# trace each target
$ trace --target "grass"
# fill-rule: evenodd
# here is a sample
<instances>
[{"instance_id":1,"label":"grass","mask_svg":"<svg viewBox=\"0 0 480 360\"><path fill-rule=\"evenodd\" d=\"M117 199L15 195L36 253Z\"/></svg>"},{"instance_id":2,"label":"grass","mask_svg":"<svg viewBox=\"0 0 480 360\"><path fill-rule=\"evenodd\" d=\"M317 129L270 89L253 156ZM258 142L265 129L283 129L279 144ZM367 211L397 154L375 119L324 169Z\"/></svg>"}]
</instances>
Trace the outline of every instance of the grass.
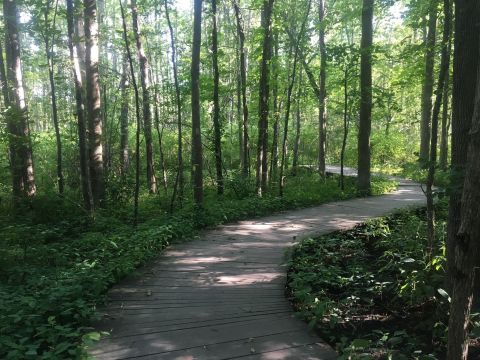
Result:
<instances>
[{"instance_id":1,"label":"grass","mask_svg":"<svg viewBox=\"0 0 480 360\"><path fill-rule=\"evenodd\" d=\"M287 185L285 196L281 198L272 195L262 198L254 197L252 184L235 177L227 179L227 193L222 197L218 197L213 188L207 188L204 209L196 208L189 199L184 200L184 207L168 214L169 200L166 196L142 195L140 205L140 220L137 229L131 226L132 207L129 188L120 182L109 195L110 207L98 212L94 221L87 217L76 203L50 194L39 195L29 207L15 215L4 201L0 214L0 358L13 359L43 359L78 358L84 356L84 347L102 336L89 326L95 315L95 308L104 301L104 296L109 287L157 255L172 242L189 239L200 229L238 220L260 216L284 210L315 205L331 201L355 197L355 179L347 179L346 191L339 190L337 176L321 181L315 174L304 174L291 179ZM373 181L374 192L382 193L394 190L396 183L376 177Z\"/></svg>"}]
</instances>

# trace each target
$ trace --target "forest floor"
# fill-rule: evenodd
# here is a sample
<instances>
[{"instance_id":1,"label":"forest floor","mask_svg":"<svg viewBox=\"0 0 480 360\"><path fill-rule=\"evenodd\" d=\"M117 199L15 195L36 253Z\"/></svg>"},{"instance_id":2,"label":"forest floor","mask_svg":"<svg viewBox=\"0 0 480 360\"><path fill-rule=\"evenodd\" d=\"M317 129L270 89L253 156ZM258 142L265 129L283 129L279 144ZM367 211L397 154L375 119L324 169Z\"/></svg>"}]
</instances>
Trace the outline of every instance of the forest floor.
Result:
<instances>
[{"instance_id":1,"label":"forest floor","mask_svg":"<svg viewBox=\"0 0 480 360\"><path fill-rule=\"evenodd\" d=\"M171 359L233 359L237 358L256 359L334 359L338 355L314 333L308 331L308 326L294 315L289 301L284 297L287 260L284 252L302 238L351 228L372 218L387 214L401 208L424 205L425 199L419 185L409 181L401 181L398 190L387 195L334 202L311 208L286 212L252 221L244 221L207 231L193 241L172 246L148 266L113 287L109 293L109 304L100 310L102 318L97 325L99 331L108 331L110 335L91 348L90 353L99 359L124 359L137 357Z\"/></svg>"}]
</instances>

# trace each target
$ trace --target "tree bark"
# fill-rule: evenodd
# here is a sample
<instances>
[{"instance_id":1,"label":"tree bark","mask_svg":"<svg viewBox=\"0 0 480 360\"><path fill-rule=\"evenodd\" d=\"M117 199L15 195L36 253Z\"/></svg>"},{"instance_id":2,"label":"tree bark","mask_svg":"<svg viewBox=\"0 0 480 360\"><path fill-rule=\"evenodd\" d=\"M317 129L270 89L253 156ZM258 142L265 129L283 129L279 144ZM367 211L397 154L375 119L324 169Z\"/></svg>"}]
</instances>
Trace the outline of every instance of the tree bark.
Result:
<instances>
[{"instance_id":1,"label":"tree bark","mask_svg":"<svg viewBox=\"0 0 480 360\"><path fill-rule=\"evenodd\" d=\"M80 63L78 55L78 49L79 43L75 36L74 11L73 0L66 0L67 10L68 44L75 87L75 99L77 122L77 128L79 139L80 176L84 206L86 210L91 214L94 210L94 206L91 185L89 164L86 129L83 93L83 82Z\"/></svg>"},{"instance_id":2,"label":"tree bark","mask_svg":"<svg viewBox=\"0 0 480 360\"><path fill-rule=\"evenodd\" d=\"M478 224L480 198L479 197L480 163L479 148L480 110L480 76L479 72L480 34L478 19L480 15L480 5L479 1L456 0L453 89L452 106L452 184L463 184L451 188L448 226L447 249L447 260L450 292L452 296L449 324L447 352L447 359L466 359L468 352L467 336L469 316L473 298L475 267L478 267L479 251L478 240L480 236Z\"/></svg>"},{"instance_id":3,"label":"tree bark","mask_svg":"<svg viewBox=\"0 0 480 360\"><path fill-rule=\"evenodd\" d=\"M48 32L55 31L55 27L58 5L58 0L55 6L53 22L51 28L49 18L50 2L48 2L47 9L45 12L45 26L46 32L44 35L46 56L48 68L51 97L52 120L54 127L56 139L57 157L57 177L59 194L63 194L64 190L64 180L62 167L63 163L62 158L62 145L59 125L55 82L54 75L54 61L53 57L54 35L50 38Z\"/></svg>"},{"instance_id":4,"label":"tree bark","mask_svg":"<svg viewBox=\"0 0 480 360\"><path fill-rule=\"evenodd\" d=\"M202 206L203 202L203 169L202 148L200 114L200 90L199 86L200 66L201 31L202 7L202 0L194 0L194 15L193 32L192 55L191 75L192 93L191 97L192 107L192 166L193 176L194 200L197 206Z\"/></svg>"},{"instance_id":5,"label":"tree bark","mask_svg":"<svg viewBox=\"0 0 480 360\"><path fill-rule=\"evenodd\" d=\"M132 20L137 50L137 55L140 67L140 81L142 89L143 117L143 126L145 139L147 170L147 185L150 193L156 193L157 190L154 166L153 139L152 134L152 122L151 101L149 73L149 63L144 50L142 41L140 37L140 22L138 18L138 9L136 0L131 0Z\"/></svg>"},{"instance_id":6,"label":"tree bark","mask_svg":"<svg viewBox=\"0 0 480 360\"><path fill-rule=\"evenodd\" d=\"M213 114L214 136L215 159L217 187L217 194L222 195L224 191L224 186L222 162L221 133L220 113L219 94L219 79L218 54L217 20L217 0L211 0L212 8L212 21L213 25L212 30L212 58L214 78L213 101L213 107L214 105Z\"/></svg>"},{"instance_id":7,"label":"tree bark","mask_svg":"<svg viewBox=\"0 0 480 360\"><path fill-rule=\"evenodd\" d=\"M327 119L326 102L326 69L327 61L326 57L327 55L325 41L325 0L319 0L319 20L320 24L319 37L319 43L321 60L320 69L320 82L318 98L319 98L319 154L318 163L319 173L322 178L325 177L326 136L326 123Z\"/></svg>"},{"instance_id":8,"label":"tree bark","mask_svg":"<svg viewBox=\"0 0 480 360\"><path fill-rule=\"evenodd\" d=\"M343 123L343 134L341 151L340 158L340 165L341 169L340 180L340 187L342 191L345 189L344 182L344 164L345 152L347 143L348 135L349 122L348 115L348 100L349 96L348 85L348 81L349 71L348 64L345 64L344 75L344 100Z\"/></svg>"},{"instance_id":9,"label":"tree bark","mask_svg":"<svg viewBox=\"0 0 480 360\"><path fill-rule=\"evenodd\" d=\"M272 91L273 101L273 124L272 145L271 156L270 177L270 182L274 182L277 180L278 168L278 150L279 128L280 111L279 107L278 98L278 79L279 75L278 62L278 32L275 32L274 39L274 59L272 64L273 78L273 87Z\"/></svg>"},{"instance_id":10,"label":"tree bark","mask_svg":"<svg viewBox=\"0 0 480 360\"><path fill-rule=\"evenodd\" d=\"M441 127L440 144L439 165L440 169L445 170L447 169L448 161L449 122L449 99L450 93L449 89L450 83L450 72L448 71L445 81L445 85L444 89L443 100Z\"/></svg>"},{"instance_id":11,"label":"tree bark","mask_svg":"<svg viewBox=\"0 0 480 360\"><path fill-rule=\"evenodd\" d=\"M129 85L128 78L128 56L124 55L123 59L122 70L122 75L120 84L121 98L120 121L120 167L122 176L126 175L128 171L130 162L129 137L129 123L128 119L129 113L129 100L130 100L128 92Z\"/></svg>"},{"instance_id":12,"label":"tree bark","mask_svg":"<svg viewBox=\"0 0 480 360\"><path fill-rule=\"evenodd\" d=\"M427 208L427 233L429 249L428 249L430 256L433 252L435 240L435 219L433 186L437 161L437 147L439 114L440 113L446 78L449 68L449 50L448 41L449 43L451 17L450 6L450 0L444 0L444 26L442 44L442 49L440 70L435 100L431 122L431 139L430 154L426 186Z\"/></svg>"},{"instance_id":13,"label":"tree bark","mask_svg":"<svg viewBox=\"0 0 480 360\"><path fill-rule=\"evenodd\" d=\"M258 134L256 168L256 191L259 196L263 196L267 191L268 165L267 157L268 151L268 126L269 104L269 71L272 52L271 45L271 22L274 0L264 0L263 3L261 26L263 30L262 58L260 66L259 111Z\"/></svg>"},{"instance_id":14,"label":"tree bark","mask_svg":"<svg viewBox=\"0 0 480 360\"><path fill-rule=\"evenodd\" d=\"M292 176L296 176L298 172L298 168L299 148L300 144L301 124L301 112L300 107L301 99L303 95L302 90L302 72L300 68L300 74L299 74L297 94L296 105L296 114L295 133L295 137L293 153L292 172Z\"/></svg>"},{"instance_id":15,"label":"tree bark","mask_svg":"<svg viewBox=\"0 0 480 360\"><path fill-rule=\"evenodd\" d=\"M8 92L8 108L6 116L7 120L7 130L9 134L9 140L13 186L14 201L16 202L22 198L32 198L36 193L35 177L33 163L33 156L28 119L28 113L23 84L23 79L20 48L20 35L18 29L18 21L19 15L16 2L12 0L4 0L3 5L5 30L6 52L6 76Z\"/></svg>"},{"instance_id":16,"label":"tree bark","mask_svg":"<svg viewBox=\"0 0 480 360\"><path fill-rule=\"evenodd\" d=\"M174 37L174 33L171 21L170 19L168 6L167 1L164 2L165 8L165 12L170 33L171 47L172 52L171 57L174 79L176 102L178 141L177 139L178 145L177 155L178 163L178 175L175 184L174 194L176 194L177 188L178 185L178 196L181 204L183 200L184 186L184 176L183 153L183 144L182 140L183 136L182 127L182 120L181 105L180 88L178 79L178 75L176 53L176 47ZM173 204L175 199L172 199L172 204Z\"/></svg>"},{"instance_id":17,"label":"tree bark","mask_svg":"<svg viewBox=\"0 0 480 360\"><path fill-rule=\"evenodd\" d=\"M421 127L420 160L426 163L429 158L429 150L431 130L430 125L432 110L432 100L434 81L434 68L435 52L436 34L437 10L438 0L430 0L430 5L427 37L425 45L426 47L424 80L422 90L422 108Z\"/></svg>"},{"instance_id":18,"label":"tree bark","mask_svg":"<svg viewBox=\"0 0 480 360\"><path fill-rule=\"evenodd\" d=\"M357 190L359 194L363 196L370 195L371 191L371 154L370 141L372 108L372 57L374 0L363 0L362 19L361 61L361 70L360 81L361 93L360 116L358 139L358 175Z\"/></svg>"},{"instance_id":19,"label":"tree bark","mask_svg":"<svg viewBox=\"0 0 480 360\"><path fill-rule=\"evenodd\" d=\"M480 2L469 0L455 0L455 28L453 72L452 117L451 156L451 182L454 186L450 190L450 194L446 252L448 272L448 282L447 287L450 291L455 277L454 268L450 268L455 262L455 247L458 240L457 236L460 225L461 200L468 146L467 141L473 115L476 86L476 77L472 74L476 74L479 63L479 42L480 26L478 22L480 15Z\"/></svg>"},{"instance_id":20,"label":"tree bark","mask_svg":"<svg viewBox=\"0 0 480 360\"><path fill-rule=\"evenodd\" d=\"M477 91L473 116L469 137L465 177L461 202L461 221L455 244L455 262L449 266L454 279L448 332L447 359L461 359L466 360L468 356L468 337L471 307L474 294L475 276L480 264L480 227L477 222L480 217L480 70L477 76Z\"/></svg>"},{"instance_id":21,"label":"tree bark","mask_svg":"<svg viewBox=\"0 0 480 360\"><path fill-rule=\"evenodd\" d=\"M135 156L136 160L135 179L134 204L134 217L133 221L135 227L138 222L139 194L140 186L140 129L141 125L140 104L140 99L139 92L134 70L133 61L128 38L127 29L124 10L122 0L119 0L121 11L122 23L123 31L123 35L127 56L130 68L130 74L135 96L136 122L136 143Z\"/></svg>"},{"instance_id":22,"label":"tree bark","mask_svg":"<svg viewBox=\"0 0 480 360\"><path fill-rule=\"evenodd\" d=\"M99 58L98 35L97 10L96 0L84 0L84 26L85 32L86 54L85 67L86 65L86 88L87 120L89 131L89 146L90 168L91 184L94 203L95 207L103 206L105 195L104 165L103 158L103 147L101 103L101 98L99 76Z\"/></svg>"},{"instance_id":23,"label":"tree bark","mask_svg":"<svg viewBox=\"0 0 480 360\"><path fill-rule=\"evenodd\" d=\"M233 0L237 26L237 31L239 39L240 63L240 72L241 88L242 98L243 120L242 129L243 127L243 136L242 167L242 173L246 178L250 172L249 147L250 149L248 131L248 116L249 116L247 100L247 81L246 68L245 39L240 9L237 1Z\"/></svg>"}]
</instances>

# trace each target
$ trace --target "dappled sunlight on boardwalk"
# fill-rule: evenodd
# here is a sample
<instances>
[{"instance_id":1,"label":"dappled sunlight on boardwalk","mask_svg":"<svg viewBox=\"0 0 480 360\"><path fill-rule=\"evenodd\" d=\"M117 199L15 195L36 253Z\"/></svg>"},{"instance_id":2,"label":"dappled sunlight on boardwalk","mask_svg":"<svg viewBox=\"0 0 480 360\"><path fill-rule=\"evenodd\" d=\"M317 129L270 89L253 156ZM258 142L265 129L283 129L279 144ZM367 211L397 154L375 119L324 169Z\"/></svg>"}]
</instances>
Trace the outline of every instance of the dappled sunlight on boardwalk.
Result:
<instances>
[{"instance_id":1,"label":"dappled sunlight on boardwalk","mask_svg":"<svg viewBox=\"0 0 480 360\"><path fill-rule=\"evenodd\" d=\"M396 192L389 195L330 203L318 207L288 212L255 220L226 225L204 232L197 240L174 245L149 265L110 290L108 306L100 311L102 318L97 325L98 329L110 331L111 335L92 348L90 353L100 359L126 359L130 358L187 360L194 359L238 359L281 360L292 359L319 360L336 359L336 353L320 339L309 331L305 323L294 317L291 306L284 296L286 276L285 251L302 237L350 228L363 221L407 206L423 204L424 197L419 185L405 181Z\"/></svg>"}]
</instances>

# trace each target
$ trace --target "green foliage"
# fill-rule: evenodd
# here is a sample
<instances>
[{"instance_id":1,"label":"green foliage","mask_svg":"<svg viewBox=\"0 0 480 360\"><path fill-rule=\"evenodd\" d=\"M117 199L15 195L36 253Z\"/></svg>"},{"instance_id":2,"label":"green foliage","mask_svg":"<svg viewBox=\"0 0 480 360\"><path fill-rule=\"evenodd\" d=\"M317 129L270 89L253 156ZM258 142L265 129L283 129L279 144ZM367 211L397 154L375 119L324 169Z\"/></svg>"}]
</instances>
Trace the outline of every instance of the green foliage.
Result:
<instances>
[{"instance_id":1,"label":"green foliage","mask_svg":"<svg viewBox=\"0 0 480 360\"><path fill-rule=\"evenodd\" d=\"M350 231L337 233L303 241L294 249L288 275L288 285L292 300L301 315L341 352L341 359L368 359L381 358L408 359L414 357L420 359L430 359L441 354L444 344L448 312L449 297L443 288L445 265L446 202L438 205L437 241L434 254L430 257L427 251L426 226L424 210L407 211L389 217L372 220Z\"/></svg>"},{"instance_id":2,"label":"green foliage","mask_svg":"<svg viewBox=\"0 0 480 360\"><path fill-rule=\"evenodd\" d=\"M95 220L88 218L76 204L54 194L41 195L19 214L12 213L6 202L0 211L0 357L11 359L50 359L79 357L85 344L95 341L101 336L89 327L95 315L95 308L102 303L107 289L113 284L159 253L174 240L187 239L193 237L199 229L223 223L269 214L277 211L353 197L355 193L355 179L348 179L345 193L339 189L337 176L321 182L317 174L308 174L292 178L283 199L272 195L261 199L253 195L252 184L233 176L231 180L237 182L224 197L215 196L213 188L206 191L206 202L204 208L197 208L189 201L171 215L161 209L159 197L145 196L141 198L140 223L136 229L129 224L132 206L119 195L114 203L123 205L108 208L97 213ZM391 190L393 182L375 178L373 182L381 192Z\"/></svg>"}]
</instances>

